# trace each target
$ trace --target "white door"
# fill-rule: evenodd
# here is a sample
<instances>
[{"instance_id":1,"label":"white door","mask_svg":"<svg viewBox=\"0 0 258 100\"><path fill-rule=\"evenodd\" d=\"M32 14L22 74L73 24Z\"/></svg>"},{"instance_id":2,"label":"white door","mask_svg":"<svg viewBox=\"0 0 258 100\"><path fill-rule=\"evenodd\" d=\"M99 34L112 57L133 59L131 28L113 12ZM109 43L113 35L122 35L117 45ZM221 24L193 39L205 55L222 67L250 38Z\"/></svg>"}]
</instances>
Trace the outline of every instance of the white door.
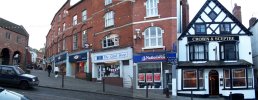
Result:
<instances>
[{"instance_id":1,"label":"white door","mask_svg":"<svg viewBox=\"0 0 258 100\"><path fill-rule=\"evenodd\" d=\"M129 88L131 88L132 84L133 76L133 67L131 66L123 66L123 74L124 72L123 79L123 83L124 87Z\"/></svg>"},{"instance_id":2,"label":"white door","mask_svg":"<svg viewBox=\"0 0 258 100\"><path fill-rule=\"evenodd\" d=\"M102 68L105 68L101 65L97 65L98 74L97 72L98 76L97 74L97 80L102 80L103 74L103 72Z\"/></svg>"}]
</instances>

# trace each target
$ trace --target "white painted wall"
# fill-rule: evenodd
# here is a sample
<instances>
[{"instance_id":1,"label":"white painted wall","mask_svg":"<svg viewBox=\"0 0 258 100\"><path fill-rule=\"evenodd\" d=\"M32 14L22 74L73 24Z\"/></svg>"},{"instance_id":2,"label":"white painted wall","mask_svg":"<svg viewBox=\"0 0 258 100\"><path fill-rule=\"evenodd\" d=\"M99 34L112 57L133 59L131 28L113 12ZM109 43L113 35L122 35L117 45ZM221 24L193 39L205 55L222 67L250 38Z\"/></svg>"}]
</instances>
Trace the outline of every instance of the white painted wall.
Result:
<instances>
[{"instance_id":1,"label":"white painted wall","mask_svg":"<svg viewBox=\"0 0 258 100\"><path fill-rule=\"evenodd\" d=\"M252 28L251 26L250 30L253 34L252 38L251 36L251 41L252 51L253 63L256 69L258 68L258 23L256 23Z\"/></svg>"}]
</instances>

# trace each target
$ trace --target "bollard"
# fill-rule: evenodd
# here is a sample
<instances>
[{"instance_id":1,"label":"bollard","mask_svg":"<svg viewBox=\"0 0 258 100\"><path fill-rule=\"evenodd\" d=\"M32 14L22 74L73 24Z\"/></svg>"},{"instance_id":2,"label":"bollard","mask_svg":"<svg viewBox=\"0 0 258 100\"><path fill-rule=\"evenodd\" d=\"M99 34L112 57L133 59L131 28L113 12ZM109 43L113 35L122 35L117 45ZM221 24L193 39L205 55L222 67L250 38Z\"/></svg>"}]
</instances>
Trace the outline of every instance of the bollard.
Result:
<instances>
[{"instance_id":1,"label":"bollard","mask_svg":"<svg viewBox=\"0 0 258 100\"><path fill-rule=\"evenodd\" d=\"M193 100L193 91L191 91L191 100Z\"/></svg>"},{"instance_id":2,"label":"bollard","mask_svg":"<svg viewBox=\"0 0 258 100\"><path fill-rule=\"evenodd\" d=\"M146 88L146 98L148 98L148 91L149 83L145 84L147 85Z\"/></svg>"},{"instance_id":3,"label":"bollard","mask_svg":"<svg viewBox=\"0 0 258 100\"><path fill-rule=\"evenodd\" d=\"M103 92L105 92L105 79L104 78L102 79L103 83L102 81L103 85Z\"/></svg>"}]
</instances>

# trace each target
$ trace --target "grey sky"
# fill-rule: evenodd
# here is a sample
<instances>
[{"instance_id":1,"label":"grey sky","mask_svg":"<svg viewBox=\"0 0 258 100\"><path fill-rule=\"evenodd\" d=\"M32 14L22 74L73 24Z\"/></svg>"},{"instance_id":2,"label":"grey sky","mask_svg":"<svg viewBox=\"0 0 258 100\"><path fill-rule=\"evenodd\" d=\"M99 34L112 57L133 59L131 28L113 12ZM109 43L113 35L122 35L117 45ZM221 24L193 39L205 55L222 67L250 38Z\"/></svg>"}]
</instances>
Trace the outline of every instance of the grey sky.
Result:
<instances>
[{"instance_id":1,"label":"grey sky","mask_svg":"<svg viewBox=\"0 0 258 100\"><path fill-rule=\"evenodd\" d=\"M26 29L30 35L29 45L30 47L38 49L44 47L45 39L46 36L50 28L50 24L54 16L54 15L59 9L66 1L67 0L0 0L0 17L15 23L19 25L23 25ZM235 2L236 3L242 7L242 17L243 23L247 28L248 26L248 21L252 16L258 17L258 9L256 5L258 1L258 0L219 0L230 12L231 12ZM199 10L206 0L188 0L190 7L190 20L194 17L198 10ZM232 5L231 2L232 1Z\"/></svg>"}]
</instances>

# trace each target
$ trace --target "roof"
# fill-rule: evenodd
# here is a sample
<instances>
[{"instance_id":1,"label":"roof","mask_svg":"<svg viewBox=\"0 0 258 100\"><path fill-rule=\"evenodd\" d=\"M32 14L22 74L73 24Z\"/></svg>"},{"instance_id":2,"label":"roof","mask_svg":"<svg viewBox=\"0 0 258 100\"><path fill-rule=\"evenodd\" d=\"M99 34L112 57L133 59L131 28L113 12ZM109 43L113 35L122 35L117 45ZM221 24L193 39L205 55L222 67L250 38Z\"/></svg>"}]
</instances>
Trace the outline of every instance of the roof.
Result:
<instances>
[{"instance_id":1,"label":"roof","mask_svg":"<svg viewBox=\"0 0 258 100\"><path fill-rule=\"evenodd\" d=\"M241 67L245 66L247 67L253 65L247 61L243 60L239 60L235 62L231 61L233 62L218 61L208 61L204 63L194 63L190 61L179 61L178 66L178 68L194 68L192 67L201 68L212 68L227 67Z\"/></svg>"},{"instance_id":2,"label":"roof","mask_svg":"<svg viewBox=\"0 0 258 100\"><path fill-rule=\"evenodd\" d=\"M237 25L239 25L240 28L243 29L244 32L248 35L252 35L252 33L233 15L217 0L207 0L205 3L198 12L192 20L188 25L187 27L179 37L178 39L180 39L185 36L190 29L195 23L197 20L201 15L204 11L207 6L208 8L209 3L212 1L223 11L227 14L227 16L233 20Z\"/></svg>"},{"instance_id":3,"label":"roof","mask_svg":"<svg viewBox=\"0 0 258 100\"><path fill-rule=\"evenodd\" d=\"M30 35L28 33L22 25L18 25L9 21L2 18L0 18L0 27L8 30L14 32L28 37Z\"/></svg>"}]
</instances>

